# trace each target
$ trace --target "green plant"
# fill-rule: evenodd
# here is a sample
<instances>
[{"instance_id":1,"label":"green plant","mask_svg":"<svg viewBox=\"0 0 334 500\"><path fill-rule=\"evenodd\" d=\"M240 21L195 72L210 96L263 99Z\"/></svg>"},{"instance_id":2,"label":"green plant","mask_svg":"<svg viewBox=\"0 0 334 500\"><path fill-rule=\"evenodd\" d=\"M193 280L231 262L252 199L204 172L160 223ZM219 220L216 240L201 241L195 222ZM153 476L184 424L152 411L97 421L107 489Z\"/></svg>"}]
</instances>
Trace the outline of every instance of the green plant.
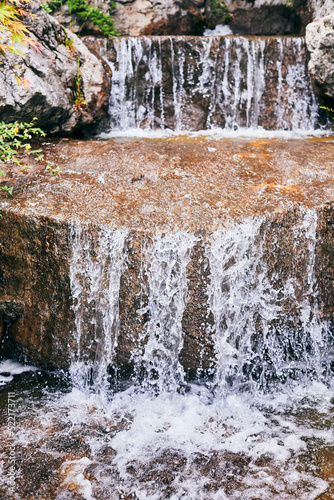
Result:
<instances>
[{"instance_id":1,"label":"green plant","mask_svg":"<svg viewBox=\"0 0 334 500\"><path fill-rule=\"evenodd\" d=\"M46 170L50 171L51 175L56 175L60 173L60 169L59 166L53 166L55 165L49 162L48 163L46 167Z\"/></svg>"},{"instance_id":2,"label":"green plant","mask_svg":"<svg viewBox=\"0 0 334 500\"><path fill-rule=\"evenodd\" d=\"M85 100L84 101L84 97L82 89L82 80L80 66L80 61L78 57L77 62L76 85L75 93L75 97L73 106L74 108L77 112L82 111L87 104Z\"/></svg>"},{"instance_id":3,"label":"green plant","mask_svg":"<svg viewBox=\"0 0 334 500\"><path fill-rule=\"evenodd\" d=\"M65 31L65 45L68 50L69 48L69 51L73 51L74 50L73 45L73 41L69 38L67 36Z\"/></svg>"},{"instance_id":4,"label":"green plant","mask_svg":"<svg viewBox=\"0 0 334 500\"><path fill-rule=\"evenodd\" d=\"M102 32L106 36L119 36L114 26L114 20L108 15L104 13L98 8L93 7L89 6L85 0L51 0L46 4L42 4L45 10L50 13L61 9L64 3L67 3L71 14L75 14L80 17L84 19L84 22L89 21L96 25ZM115 8L116 4L112 2L110 4L110 8Z\"/></svg>"},{"instance_id":5,"label":"green plant","mask_svg":"<svg viewBox=\"0 0 334 500\"><path fill-rule=\"evenodd\" d=\"M33 137L31 136L45 136L46 134L40 128L34 127L34 123L38 118L34 118L30 123L21 123L17 122L11 123L0 122L0 161L10 161L20 166L22 166L21 162L16 157L18 150L23 150L23 152L30 154L36 154L38 160L42 160L43 155L39 154L43 151L41 149L35 150L31 150L31 144L27 141Z\"/></svg>"},{"instance_id":6,"label":"green plant","mask_svg":"<svg viewBox=\"0 0 334 500\"><path fill-rule=\"evenodd\" d=\"M224 0L210 0L209 2L211 10L214 15L219 18L223 18L223 21L227 23L232 17L229 12L228 8L226 5Z\"/></svg>"},{"instance_id":7,"label":"green plant","mask_svg":"<svg viewBox=\"0 0 334 500\"><path fill-rule=\"evenodd\" d=\"M52 14L53 11L52 8L50 8L48 4L44 3L41 4L41 5L44 10L49 14Z\"/></svg>"},{"instance_id":8,"label":"green plant","mask_svg":"<svg viewBox=\"0 0 334 500\"><path fill-rule=\"evenodd\" d=\"M320 106L320 109L323 109L334 114L334 109L324 106ZM332 117L333 119L334 121L334 116Z\"/></svg>"},{"instance_id":9,"label":"green plant","mask_svg":"<svg viewBox=\"0 0 334 500\"><path fill-rule=\"evenodd\" d=\"M27 27L22 23L21 19L28 16L37 18L33 14L29 14L26 9L30 2L30 0L5 0L0 3L0 60L2 58L6 59L6 54L10 53L24 57L26 56L18 46L28 45L39 51L41 46L40 43L30 36L30 33ZM16 75L15 69L10 66L19 85L23 84L29 86L29 82ZM9 39L9 43L2 43L2 35Z\"/></svg>"},{"instance_id":10,"label":"green plant","mask_svg":"<svg viewBox=\"0 0 334 500\"><path fill-rule=\"evenodd\" d=\"M9 192L9 194L12 194L13 188L11 187L10 189L9 187L5 185L6 186L2 186L1 185L0 190L3 190ZM0 176L5 176L5 173L1 171L1 168L0 170ZM0 212L0 219L1 217L1 210Z\"/></svg>"},{"instance_id":11,"label":"green plant","mask_svg":"<svg viewBox=\"0 0 334 500\"><path fill-rule=\"evenodd\" d=\"M41 149L32 150L29 140L34 136L45 136L46 134L39 128L33 126L37 118L35 118L29 123L21 123L17 122L11 123L0 122L0 162L12 162L20 166L23 173L33 167L29 165L24 165L17 158L17 153L20 152L28 155L32 154L36 156L37 161L43 160L44 156ZM8 192L11 195L13 191L13 187L9 187L6 185L0 187L0 190ZM0 176L4 176L6 174L0 170Z\"/></svg>"},{"instance_id":12,"label":"green plant","mask_svg":"<svg viewBox=\"0 0 334 500\"><path fill-rule=\"evenodd\" d=\"M13 187L10 187L9 189L9 187L5 185L6 186L1 186L0 189L1 190L7 191L10 195L12 195L13 189Z\"/></svg>"}]
</instances>

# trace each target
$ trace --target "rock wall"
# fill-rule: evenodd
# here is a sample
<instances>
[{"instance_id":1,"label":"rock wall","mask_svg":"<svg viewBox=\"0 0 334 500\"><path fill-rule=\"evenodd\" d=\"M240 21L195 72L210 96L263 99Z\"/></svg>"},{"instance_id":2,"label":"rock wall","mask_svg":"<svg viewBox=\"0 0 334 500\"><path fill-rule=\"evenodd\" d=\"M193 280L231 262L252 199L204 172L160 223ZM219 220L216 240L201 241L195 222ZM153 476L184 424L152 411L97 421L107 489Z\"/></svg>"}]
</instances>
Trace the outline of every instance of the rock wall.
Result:
<instances>
[{"instance_id":1,"label":"rock wall","mask_svg":"<svg viewBox=\"0 0 334 500\"><path fill-rule=\"evenodd\" d=\"M186 269L187 279L187 302L182 314L183 345L178 358L186 370L208 369L214 365L217 352L212 338L232 323L231 335L247 335L251 322L254 332L251 342L270 334L277 338L278 346L292 333L298 351L298 340L305 335L305 328L318 329L328 321L333 321L334 303L333 204L326 204L310 219L305 210L293 209L262 221L248 244L249 228L244 232L245 242L236 235L236 240L217 235L212 241L210 234L198 233L191 251ZM106 272L109 265L108 249L101 249L105 263L101 266L99 251L101 229L93 226L84 227L77 233L73 232L73 225L48 218L32 218L5 210L3 214L0 229L1 242L0 309L3 325L1 354L23 357L46 367L68 367L78 349L75 329L80 325L80 359L93 362L101 344L108 350L104 336L109 308L97 289L92 296L92 288L98 283L110 289ZM163 286L171 286L171 280L179 280L174 268L178 257L174 250L160 247L166 236L162 237L158 246L154 247L154 236L142 231L131 231L126 235L124 252L125 260L120 279L118 310L119 325L113 365L128 370L138 356L145 351L148 340L148 330L156 307L170 308L170 315L179 306L173 301L179 292L177 288L167 297ZM245 304L240 303L240 311L234 310L233 300L225 311L225 302L230 295L228 277L234 266L240 266L247 271L232 278L234 292L246 293ZM152 303L153 272L150 266L159 252L166 263L159 262L159 297ZM215 281L227 263L227 274L215 292ZM73 253L79 250L77 267L73 268ZM223 260L215 270L215 261L222 250ZM73 288L73 275L80 292L80 297ZM81 273L85 267L85 258L89 264L89 273ZM154 331L170 327L157 323ZM295 356L294 347L290 345L290 357ZM150 253L149 248L156 248L157 254ZM227 262L226 258L232 250L231 260ZM235 331L233 320L240 326ZM218 296L214 299L212 294L217 292ZM211 251L207 247L211 240Z\"/></svg>"},{"instance_id":2,"label":"rock wall","mask_svg":"<svg viewBox=\"0 0 334 500\"><path fill-rule=\"evenodd\" d=\"M211 0L192 0L188 2L183 0L175 1L170 0L162 4L153 0L134 0L130 1L116 0L116 8L112 13L116 27L122 35L134 36L143 35L195 35L200 34L204 27L212 29L217 25L225 23L224 14L219 9L215 8L215 3ZM306 26L312 19L312 6L305 0L296 0L288 7L286 0L257 0L250 2L246 0L226 0L226 4L232 17L228 22L234 34L249 35L272 35L303 34ZM100 0L98 5L105 10L105 3Z\"/></svg>"},{"instance_id":3,"label":"rock wall","mask_svg":"<svg viewBox=\"0 0 334 500\"><path fill-rule=\"evenodd\" d=\"M249 35L271 35L304 34L305 27L312 19L312 14L316 8L306 0L296 0L288 6L286 0L256 0L252 2L245 0L226 0L226 4L231 15L227 18L224 11L217 7L215 0L169 0L162 3L155 0L116 0L116 8L110 11L110 4L104 0L89 0L91 4L108 14L115 20L115 27L122 36L163 35L201 35L205 28L213 28L218 25L228 22L234 34ZM54 13L55 17L67 27L71 28L75 32L84 35L98 34L98 29L91 23L87 22L83 24L80 18L70 14L68 6L65 4L60 12Z\"/></svg>"},{"instance_id":4,"label":"rock wall","mask_svg":"<svg viewBox=\"0 0 334 500\"><path fill-rule=\"evenodd\" d=\"M27 24L34 38L41 44L40 51L35 51L27 46L22 48L25 57L8 54L0 67L0 120L11 121L30 121L33 117L38 116L38 125L50 134L60 134L67 135L93 125L106 119L107 115L110 86L110 77L107 70L99 59L89 51L82 41L71 32L66 30L51 16L46 13L36 2L32 7L32 14L38 16ZM81 108L75 106L77 95L77 86L78 60L80 64L80 86L86 104ZM14 67L18 76L27 81L27 85L18 85L13 72Z\"/></svg>"},{"instance_id":5,"label":"rock wall","mask_svg":"<svg viewBox=\"0 0 334 500\"><path fill-rule=\"evenodd\" d=\"M306 42L308 50L310 53L310 60L308 66L309 72L313 80L314 86L317 92L329 106L333 107L334 99L334 13L308 25L306 31Z\"/></svg>"}]
</instances>

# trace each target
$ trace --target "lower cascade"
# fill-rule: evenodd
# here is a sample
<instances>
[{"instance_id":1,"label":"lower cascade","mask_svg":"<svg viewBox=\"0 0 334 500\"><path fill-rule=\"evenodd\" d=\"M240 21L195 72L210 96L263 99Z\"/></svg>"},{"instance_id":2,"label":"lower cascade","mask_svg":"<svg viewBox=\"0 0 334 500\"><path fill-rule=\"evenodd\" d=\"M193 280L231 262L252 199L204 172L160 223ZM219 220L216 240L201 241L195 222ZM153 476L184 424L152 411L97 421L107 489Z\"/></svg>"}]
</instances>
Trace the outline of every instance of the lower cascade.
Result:
<instances>
[{"instance_id":1,"label":"lower cascade","mask_svg":"<svg viewBox=\"0 0 334 500\"><path fill-rule=\"evenodd\" d=\"M286 242L264 217L250 218L241 223L232 223L230 227L216 231L206 237L184 232L155 235L142 242L142 260L140 272L141 307L136 311L139 317L146 316L146 320L134 343L130 356L134 381L144 379L159 390L176 390L186 383L186 374L179 358L184 344L183 319L188 302L187 271L195 245L201 243L204 247L203 257L206 261L207 287L202 291L206 299L206 323L200 326L212 345L212 357L205 367L201 361L201 351L197 363L198 374L205 369L213 387L225 394L247 390L254 392L266 390L270 386L296 379L304 378L326 383L330 378L333 367L331 344L333 336L329 322L322 319L322 305L315 274L317 213L315 209L301 210ZM71 284L74 301L76 350L70 371L75 385L83 389L93 383L95 389L108 390L108 368L113 362L120 332L119 301L121 275L127 264L125 240L130 236L124 231L101 230L97 238L91 239L80 226L73 226L73 253L71 263ZM273 264L267 254L269 249L285 246L295 255L281 272L271 268ZM89 360L89 352L94 352L95 359ZM299 276L298 268L303 268L303 277ZM196 286L201 286L201 276Z\"/></svg>"},{"instance_id":2,"label":"lower cascade","mask_svg":"<svg viewBox=\"0 0 334 500\"><path fill-rule=\"evenodd\" d=\"M221 499L290 498L315 499L329 488L328 462L332 456L332 437L329 430L333 399L333 326L326 316L316 275L319 222L317 209L296 209L287 230L268 217L251 217L207 234L182 231L142 235L139 244L128 230L87 227L76 222L71 225L68 237L71 243L70 285L73 298L74 330L70 340L70 367L68 372L45 372L8 360L1 363L1 385L11 384L10 396L20 409L16 426L17 479L24 485L14 498L26 499L32 490L22 476L27 470L49 498L116 499L128 498L143 499L186 498ZM141 258L133 276L138 280L137 318L142 327L132 334L129 362L132 368L126 375L115 368L118 346L122 339L122 304L120 295L127 269L132 266L131 250L140 246ZM195 312L192 302L198 292L203 323L198 324L201 349L194 353L196 369L187 369L183 351L189 339L187 322ZM0 487L4 492L9 486L4 475ZM3 426L0 436L5 439L9 430ZM5 447L0 454L0 459L6 464ZM42 462L42 473L36 465Z\"/></svg>"}]
</instances>

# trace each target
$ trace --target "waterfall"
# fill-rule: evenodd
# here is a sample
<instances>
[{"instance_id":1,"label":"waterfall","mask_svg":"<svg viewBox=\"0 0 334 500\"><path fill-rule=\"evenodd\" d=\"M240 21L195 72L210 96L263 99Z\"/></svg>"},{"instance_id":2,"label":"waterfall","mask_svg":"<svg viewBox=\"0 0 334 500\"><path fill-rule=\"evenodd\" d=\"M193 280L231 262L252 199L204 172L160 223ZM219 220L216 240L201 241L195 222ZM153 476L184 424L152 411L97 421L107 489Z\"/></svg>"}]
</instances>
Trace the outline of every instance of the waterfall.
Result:
<instances>
[{"instance_id":1,"label":"waterfall","mask_svg":"<svg viewBox=\"0 0 334 500\"><path fill-rule=\"evenodd\" d=\"M190 234L180 232L163 235L155 235L146 246L146 268L145 273L148 277L148 303L145 309L139 312L148 314L148 319L144 333L146 342L142 355L137 358L137 370L143 366L147 375L146 380L150 385L157 385L160 390L168 388L175 390L184 380L184 372L178 358L183 345L182 319L187 299L187 268L190 258L190 254L196 238Z\"/></svg>"},{"instance_id":2,"label":"waterfall","mask_svg":"<svg viewBox=\"0 0 334 500\"><path fill-rule=\"evenodd\" d=\"M271 285L263 256L263 240L260 234L263 220L259 219L250 219L240 225L236 224L228 230L221 230L214 233L207 249L211 272L211 282L209 288L209 299L215 322L215 332L214 345L217 356L216 383L225 394L229 390L227 386L249 384L249 374L261 368L261 353L253 348L254 336L261 332L264 340L268 335L271 321L275 319L278 313L277 292Z\"/></svg>"},{"instance_id":3,"label":"waterfall","mask_svg":"<svg viewBox=\"0 0 334 500\"><path fill-rule=\"evenodd\" d=\"M95 233L83 228L76 222L72 227L71 233L72 247L72 256L70 264L70 280L72 295L75 324L74 339L74 347L72 351L72 361L70 369L71 376L75 385L81 388L87 388L92 384L97 391L102 391L107 387L108 367L112 361L117 341L119 329L119 293L121 276L125 261L124 245L127 234L126 230L118 230L96 229Z\"/></svg>"},{"instance_id":4,"label":"waterfall","mask_svg":"<svg viewBox=\"0 0 334 500\"><path fill-rule=\"evenodd\" d=\"M112 84L110 100L111 130L145 129L149 130L169 128L176 131L214 129L236 130L242 128L277 130L312 130L317 127L317 105L307 70L307 59L304 39L295 37L255 38L228 36L220 37L131 37L113 40L113 49L109 54L109 61L112 71Z\"/></svg>"},{"instance_id":5,"label":"waterfall","mask_svg":"<svg viewBox=\"0 0 334 500\"><path fill-rule=\"evenodd\" d=\"M214 232L203 240L209 267L209 279L199 275L197 285L208 298L208 307L214 319L212 338L213 349L214 387L225 395L230 392L263 390L274 382L303 377L324 381L330 373L330 328L321 318L321 304L315 272L315 262L317 239L317 214L315 210L299 208L289 224L289 232L284 233L276 223L265 217L250 218ZM138 337L133 343L131 357L134 367L135 380L146 387L174 391L185 382L185 371L179 359L184 342L182 322L188 302L188 266L192 258L192 250L199 238L193 234L181 232L153 235L143 240L141 269L138 275L139 284L146 298L135 314L146 318ZM71 286L75 319L74 345L71 368L72 379L80 387L88 387L93 383L99 389L108 389L108 367L113 364L120 329L119 318L119 300L121 276L125 270L126 253L124 249L127 232L122 230L113 231L104 229L91 234L78 225L73 225L72 234ZM206 324L203 331L212 331L212 325Z\"/></svg>"},{"instance_id":6,"label":"waterfall","mask_svg":"<svg viewBox=\"0 0 334 500\"><path fill-rule=\"evenodd\" d=\"M275 228L263 218L250 219L214 233L206 250L211 270L211 281L208 292L211 310L215 320L215 336L214 340L217 362L215 377L216 388L225 395L232 390L255 390L266 387L272 379L284 381L288 378L302 378L304 373L308 379L325 380L330 372L330 336L329 325L321 319L316 279L314 275L316 239L317 215L315 210L300 209L300 215L292 228L293 254L280 273L272 270L267 244L271 245L273 260L281 259L280 252L284 252L284 242Z\"/></svg>"}]
</instances>

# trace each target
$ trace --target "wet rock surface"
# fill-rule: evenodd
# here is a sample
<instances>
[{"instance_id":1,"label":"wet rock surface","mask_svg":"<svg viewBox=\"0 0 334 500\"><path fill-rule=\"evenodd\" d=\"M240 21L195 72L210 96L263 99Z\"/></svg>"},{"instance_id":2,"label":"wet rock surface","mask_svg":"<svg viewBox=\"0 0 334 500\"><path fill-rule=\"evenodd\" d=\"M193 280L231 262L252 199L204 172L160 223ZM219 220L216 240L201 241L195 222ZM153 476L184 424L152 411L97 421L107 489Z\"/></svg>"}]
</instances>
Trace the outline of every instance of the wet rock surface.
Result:
<instances>
[{"instance_id":1,"label":"wet rock surface","mask_svg":"<svg viewBox=\"0 0 334 500\"><path fill-rule=\"evenodd\" d=\"M104 54L109 61L112 69L112 79L110 101L110 130L124 130L139 128L147 130L161 130L194 131L219 128L234 131L246 128L273 130L314 130L320 126L319 110L307 70L307 56L304 37L240 37L230 36L196 37L181 36L165 37L127 37L112 40Z\"/></svg>"},{"instance_id":2,"label":"wet rock surface","mask_svg":"<svg viewBox=\"0 0 334 500\"><path fill-rule=\"evenodd\" d=\"M43 216L55 221L77 221L86 225L115 228L124 227L130 231L168 231L183 230L194 232L201 230L209 232L229 224L230 220L242 220L250 216L262 216L282 212L296 204L311 207L331 200L334 187L333 166L333 143L331 138L303 140L247 139L232 139L213 140L208 137L177 136L164 139L121 139L78 141L70 140L62 141L49 150L46 159L60 167L60 175L51 176L48 172L40 171L30 182L29 186L15 188L15 178L9 184L14 186L14 196L10 198L2 194L2 211L9 209L12 215L28 217Z\"/></svg>"},{"instance_id":3,"label":"wet rock surface","mask_svg":"<svg viewBox=\"0 0 334 500\"><path fill-rule=\"evenodd\" d=\"M2 90L0 98L0 119L8 122L17 120L22 121L30 121L35 115L38 119L38 126L44 129L47 133L68 135L85 127L86 128L106 118L107 114L110 85L110 79L101 61L91 53L79 38L71 32L66 30L51 16L46 13L40 4L34 3L31 8L31 13L36 16L27 22L33 38L40 43L40 50L36 51L26 46L21 49L25 57L8 54L0 69L0 85ZM82 98L87 104L78 107L78 93L77 89L78 59L80 63L80 75ZM10 68L14 68L20 78L27 81L29 85L18 85L13 72Z\"/></svg>"},{"instance_id":4,"label":"wet rock surface","mask_svg":"<svg viewBox=\"0 0 334 500\"><path fill-rule=\"evenodd\" d=\"M68 367L75 349L73 297L70 280L70 269L73 250L73 229L78 223L88 238L92 261L98 259L93 243L108 227L110 232L123 227L128 231L124 244L125 262L121 274L119 296L119 329L114 361L118 367L131 368L136 357L145 350L147 325L149 320L147 245L157 234L184 231L195 233L197 241L192 250L187 268L187 299L182 321L184 343L178 356L185 369L193 371L214 366L216 353L211 339L215 329L209 295L211 276L206 247L214 231L241 223L249 217L263 217L253 251L267 257L257 263L259 271L265 266L274 290L279 294L283 284L293 280L296 288L292 296L282 294L280 299L282 311L271 325L273 332L283 326L294 329L297 340L303 333L303 325L300 320L303 299L317 301L322 320L332 321L334 308L333 251L332 203L334 191L333 142L329 140L290 141L264 140L214 141L181 137L162 141L149 140L61 141L49 154L49 160L57 160L62 173L55 177L40 172L26 187L17 189L12 199L2 197L1 242L1 300L19 301L24 304L24 314L13 323L7 309L2 312L8 328L3 330L2 352L9 355L20 355L45 366ZM94 330L96 312L93 301L83 315L81 347L85 359L94 361L97 345ZM304 280L310 273L308 222L303 219L306 209L316 208L317 212L314 271L318 289L317 294ZM256 330L262 332L261 317L255 314ZM84 245L80 251L89 256ZM83 288L83 298L90 294ZM80 286L86 287L89 277Z\"/></svg>"}]
</instances>

